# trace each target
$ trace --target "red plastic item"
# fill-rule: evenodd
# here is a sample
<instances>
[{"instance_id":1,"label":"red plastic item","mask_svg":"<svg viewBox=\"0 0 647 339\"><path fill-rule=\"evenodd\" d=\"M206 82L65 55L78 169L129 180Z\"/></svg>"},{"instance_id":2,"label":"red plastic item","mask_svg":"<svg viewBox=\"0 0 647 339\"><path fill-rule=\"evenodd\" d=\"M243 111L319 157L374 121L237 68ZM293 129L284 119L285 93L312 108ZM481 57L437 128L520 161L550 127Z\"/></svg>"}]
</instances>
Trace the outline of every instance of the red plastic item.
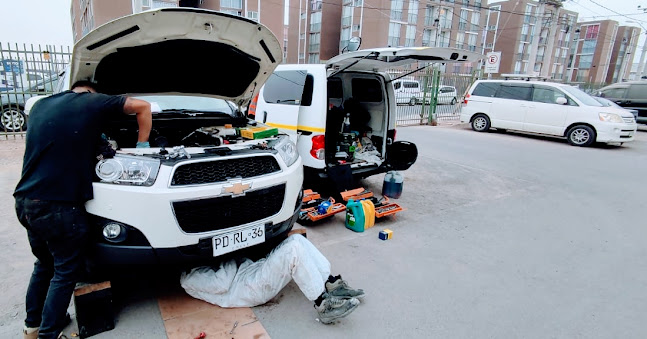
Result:
<instances>
[{"instance_id":1,"label":"red plastic item","mask_svg":"<svg viewBox=\"0 0 647 339\"><path fill-rule=\"evenodd\" d=\"M205 332L201 332L198 336L193 339L202 339L206 338L206 334Z\"/></svg>"}]
</instances>

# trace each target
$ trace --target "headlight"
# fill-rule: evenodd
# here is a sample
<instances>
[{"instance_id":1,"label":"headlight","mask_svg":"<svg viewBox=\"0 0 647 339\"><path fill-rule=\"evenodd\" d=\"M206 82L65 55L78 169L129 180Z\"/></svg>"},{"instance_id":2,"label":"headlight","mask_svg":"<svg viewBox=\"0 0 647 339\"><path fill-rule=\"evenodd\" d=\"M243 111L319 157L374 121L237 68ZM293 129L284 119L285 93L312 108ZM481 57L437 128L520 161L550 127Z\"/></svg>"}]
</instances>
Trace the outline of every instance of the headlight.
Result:
<instances>
[{"instance_id":1,"label":"headlight","mask_svg":"<svg viewBox=\"0 0 647 339\"><path fill-rule=\"evenodd\" d=\"M115 155L115 157L110 159L105 159L98 162L95 168L95 171L101 182L132 185L146 186L150 186L154 183L160 167L160 161L156 159L150 159L139 156Z\"/></svg>"},{"instance_id":2,"label":"headlight","mask_svg":"<svg viewBox=\"0 0 647 339\"><path fill-rule=\"evenodd\" d=\"M287 137L283 137L274 147L278 152L283 159L287 166L291 166L298 158L298 152L295 144Z\"/></svg>"},{"instance_id":3,"label":"headlight","mask_svg":"<svg viewBox=\"0 0 647 339\"><path fill-rule=\"evenodd\" d=\"M621 116L616 114L610 113L599 113L599 117L600 121L610 122L615 123L622 123L624 122Z\"/></svg>"}]
</instances>

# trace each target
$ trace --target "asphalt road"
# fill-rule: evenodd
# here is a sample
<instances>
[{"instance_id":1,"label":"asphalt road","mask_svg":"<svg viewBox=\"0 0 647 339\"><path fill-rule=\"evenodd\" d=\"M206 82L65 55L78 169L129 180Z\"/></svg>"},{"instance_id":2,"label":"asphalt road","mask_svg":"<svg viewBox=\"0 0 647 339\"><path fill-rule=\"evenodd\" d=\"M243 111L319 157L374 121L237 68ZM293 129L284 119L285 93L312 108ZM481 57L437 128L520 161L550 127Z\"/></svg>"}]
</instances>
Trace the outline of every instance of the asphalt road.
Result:
<instances>
[{"instance_id":1,"label":"asphalt road","mask_svg":"<svg viewBox=\"0 0 647 339\"><path fill-rule=\"evenodd\" d=\"M416 142L420 153L417 163L405 173L404 195L397 201L408 210L360 234L343 228L343 216L308 228L308 237L331 261L334 273L340 273L352 286L364 288L368 295L354 313L332 325L318 324L313 306L292 282L268 304L252 309L272 338L506 338L513 337L536 338L647 338L645 319L647 312L647 221L647 194L644 171L647 167L647 130L639 132L636 141L621 147L597 146L590 148L571 147L563 140L506 133L477 133L460 125L452 127L408 127L398 129L397 139ZM10 160L20 153L20 145L2 140L0 144L0 206L3 212L0 225L0 287L5 292L0 295L0 337L15 336L24 315L22 300L31 262L24 233L12 214L10 192L17 178L18 160ZM165 292L156 278L133 281L121 303L117 328L96 338L128 337L159 338L164 332L154 295ZM376 234L385 227L394 230L393 240L381 241ZM363 183L376 192L381 191L381 175Z\"/></svg>"}]
</instances>

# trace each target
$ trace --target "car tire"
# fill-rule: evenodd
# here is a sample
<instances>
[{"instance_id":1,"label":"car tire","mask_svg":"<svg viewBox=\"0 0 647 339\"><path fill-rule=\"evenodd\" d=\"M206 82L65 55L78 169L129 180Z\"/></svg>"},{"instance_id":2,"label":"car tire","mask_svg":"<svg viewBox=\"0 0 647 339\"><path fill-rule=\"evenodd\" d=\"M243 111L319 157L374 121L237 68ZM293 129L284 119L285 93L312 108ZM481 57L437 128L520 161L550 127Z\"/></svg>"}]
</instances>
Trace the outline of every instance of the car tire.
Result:
<instances>
[{"instance_id":1,"label":"car tire","mask_svg":"<svg viewBox=\"0 0 647 339\"><path fill-rule=\"evenodd\" d=\"M571 145L575 146L586 147L592 145L596 138L596 133L594 129L586 125L576 125L569 129L566 135L568 141Z\"/></svg>"},{"instance_id":2,"label":"car tire","mask_svg":"<svg viewBox=\"0 0 647 339\"><path fill-rule=\"evenodd\" d=\"M21 107L9 106L4 106L0 111L0 131L12 132L25 131L27 123L27 119Z\"/></svg>"},{"instance_id":3,"label":"car tire","mask_svg":"<svg viewBox=\"0 0 647 339\"><path fill-rule=\"evenodd\" d=\"M474 131L481 132L485 132L489 130L491 125L490 120L485 114L478 114L472 119L471 124L471 126Z\"/></svg>"},{"instance_id":4,"label":"car tire","mask_svg":"<svg viewBox=\"0 0 647 339\"><path fill-rule=\"evenodd\" d=\"M417 103L417 99L414 97L412 97L409 101L409 105L412 106L416 105Z\"/></svg>"},{"instance_id":5,"label":"car tire","mask_svg":"<svg viewBox=\"0 0 647 339\"><path fill-rule=\"evenodd\" d=\"M450 104L452 105L456 105L457 101L456 97L452 98L452 100Z\"/></svg>"}]
</instances>

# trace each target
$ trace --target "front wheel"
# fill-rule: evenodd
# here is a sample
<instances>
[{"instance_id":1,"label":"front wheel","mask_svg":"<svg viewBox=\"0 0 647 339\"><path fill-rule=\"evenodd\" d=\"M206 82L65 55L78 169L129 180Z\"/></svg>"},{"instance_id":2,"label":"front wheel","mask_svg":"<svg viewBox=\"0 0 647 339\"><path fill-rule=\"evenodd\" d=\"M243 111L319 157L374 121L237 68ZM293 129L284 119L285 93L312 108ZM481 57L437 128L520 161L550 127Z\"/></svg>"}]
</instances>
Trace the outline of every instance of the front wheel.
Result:
<instances>
[{"instance_id":1,"label":"front wheel","mask_svg":"<svg viewBox=\"0 0 647 339\"><path fill-rule=\"evenodd\" d=\"M24 131L26 127L26 118L24 114L20 108L14 107L3 107L0 113L0 130L4 129L8 132Z\"/></svg>"},{"instance_id":2,"label":"front wheel","mask_svg":"<svg viewBox=\"0 0 647 339\"><path fill-rule=\"evenodd\" d=\"M595 141L596 137L596 133L591 127L584 125L576 125L570 129L567 133L567 139L569 143L574 146L586 147L591 145Z\"/></svg>"},{"instance_id":3,"label":"front wheel","mask_svg":"<svg viewBox=\"0 0 647 339\"><path fill-rule=\"evenodd\" d=\"M477 114L479 115L475 116L471 123L471 126L474 131L481 132L485 132L489 130L491 124L489 119L486 115L482 114Z\"/></svg>"}]
</instances>

